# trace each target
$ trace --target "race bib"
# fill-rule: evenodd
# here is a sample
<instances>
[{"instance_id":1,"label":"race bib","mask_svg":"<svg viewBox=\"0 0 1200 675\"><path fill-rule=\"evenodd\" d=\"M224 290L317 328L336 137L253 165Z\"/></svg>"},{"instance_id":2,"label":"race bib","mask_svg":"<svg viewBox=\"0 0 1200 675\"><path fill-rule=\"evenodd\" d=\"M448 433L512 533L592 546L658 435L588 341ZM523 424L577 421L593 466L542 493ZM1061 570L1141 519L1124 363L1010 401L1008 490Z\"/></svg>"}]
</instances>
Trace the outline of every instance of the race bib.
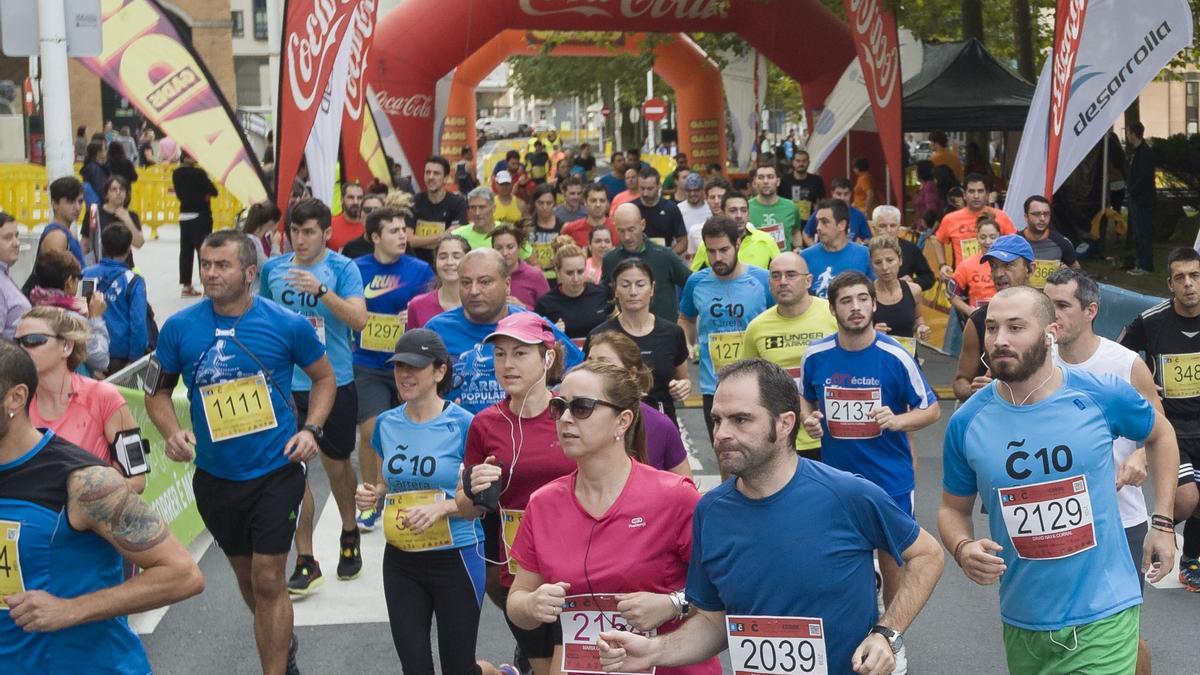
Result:
<instances>
[{"instance_id":1,"label":"race bib","mask_svg":"<svg viewBox=\"0 0 1200 675\"><path fill-rule=\"evenodd\" d=\"M548 269L552 267L553 251L552 246L548 243L536 243L532 245L532 261L536 263L536 266L542 269Z\"/></svg>"},{"instance_id":2,"label":"race bib","mask_svg":"<svg viewBox=\"0 0 1200 675\"><path fill-rule=\"evenodd\" d=\"M275 428L277 421L268 390L265 377L259 374L200 387L200 393L210 437L213 441L221 441Z\"/></svg>"},{"instance_id":3,"label":"race bib","mask_svg":"<svg viewBox=\"0 0 1200 675\"><path fill-rule=\"evenodd\" d=\"M730 663L736 675L827 675L828 667L822 618L789 617L726 616Z\"/></svg>"},{"instance_id":4,"label":"race bib","mask_svg":"<svg viewBox=\"0 0 1200 675\"><path fill-rule=\"evenodd\" d=\"M502 509L500 511L501 518L502 532L509 574L515 575L521 566L511 557L511 549L514 543L524 514L523 510Z\"/></svg>"},{"instance_id":5,"label":"race bib","mask_svg":"<svg viewBox=\"0 0 1200 675\"><path fill-rule=\"evenodd\" d=\"M666 239L661 237L652 237L648 239L653 243L654 243L660 246L666 246Z\"/></svg>"},{"instance_id":6,"label":"race bib","mask_svg":"<svg viewBox=\"0 0 1200 675\"><path fill-rule=\"evenodd\" d=\"M416 236L426 237L437 236L441 235L446 229L445 223L438 221L432 221L418 220L416 225L415 232Z\"/></svg>"},{"instance_id":7,"label":"race bib","mask_svg":"<svg viewBox=\"0 0 1200 675\"><path fill-rule=\"evenodd\" d=\"M1096 545L1094 521L1086 479L1083 475L1046 482L999 489L1000 504L1006 528L1019 557L1034 560L1044 560L1064 558L1088 550Z\"/></svg>"},{"instance_id":8,"label":"race bib","mask_svg":"<svg viewBox=\"0 0 1200 675\"><path fill-rule=\"evenodd\" d=\"M0 611L7 611L11 609L3 602L3 597L25 591L19 557L19 543L21 523L14 521L0 520Z\"/></svg>"},{"instance_id":9,"label":"race bib","mask_svg":"<svg viewBox=\"0 0 1200 675\"><path fill-rule=\"evenodd\" d=\"M1189 353L1191 354L1160 355L1159 362L1164 398L1188 398L1200 396L1200 353Z\"/></svg>"},{"instance_id":10,"label":"race bib","mask_svg":"<svg viewBox=\"0 0 1200 675\"><path fill-rule=\"evenodd\" d=\"M908 352L910 356L916 357L917 343L917 339L914 337L890 336Z\"/></svg>"},{"instance_id":11,"label":"race bib","mask_svg":"<svg viewBox=\"0 0 1200 675\"><path fill-rule=\"evenodd\" d=\"M741 357L744 335L743 331L715 333L708 335L709 352L714 371L718 371L725 366L738 361Z\"/></svg>"},{"instance_id":12,"label":"race bib","mask_svg":"<svg viewBox=\"0 0 1200 675\"><path fill-rule=\"evenodd\" d=\"M801 222L805 222L809 219L811 212L812 202L805 199L794 199L793 201L797 207L799 215L799 219Z\"/></svg>"},{"instance_id":13,"label":"race bib","mask_svg":"<svg viewBox=\"0 0 1200 675\"><path fill-rule=\"evenodd\" d=\"M775 224L771 225L758 227L759 231L764 232L772 236L772 237L780 248L783 249L785 245L784 229L782 224Z\"/></svg>"},{"instance_id":14,"label":"race bib","mask_svg":"<svg viewBox=\"0 0 1200 675\"><path fill-rule=\"evenodd\" d=\"M1050 275L1061 267L1061 263L1056 260L1035 260L1033 272L1030 278L1030 285L1035 288L1040 289L1044 288L1047 279Z\"/></svg>"},{"instance_id":15,"label":"race bib","mask_svg":"<svg viewBox=\"0 0 1200 675\"><path fill-rule=\"evenodd\" d=\"M361 333L361 346L363 350L392 353L398 340L404 331L404 326L397 315L392 314L368 313L368 320Z\"/></svg>"},{"instance_id":16,"label":"race bib","mask_svg":"<svg viewBox=\"0 0 1200 675\"><path fill-rule=\"evenodd\" d=\"M398 549L409 552L416 552L452 546L454 542L448 517L442 518L426 529L420 532L415 532L405 527L404 518L407 509L417 506L439 503L445 500L446 494L440 490L416 490L389 494L385 496L384 518L384 531L387 542Z\"/></svg>"},{"instance_id":17,"label":"race bib","mask_svg":"<svg viewBox=\"0 0 1200 675\"><path fill-rule=\"evenodd\" d=\"M319 341L323 344L326 343L325 320L322 316L307 316L306 318L316 333Z\"/></svg>"},{"instance_id":18,"label":"race bib","mask_svg":"<svg viewBox=\"0 0 1200 675\"><path fill-rule=\"evenodd\" d=\"M882 406L881 399L881 391L879 387L862 388L848 388L833 386L825 386L825 415L830 433L834 438L845 439L866 439L880 436L881 431L872 414Z\"/></svg>"},{"instance_id":19,"label":"race bib","mask_svg":"<svg viewBox=\"0 0 1200 675\"><path fill-rule=\"evenodd\" d=\"M569 595L564 600L561 617L563 644L563 652L560 669L565 673L605 673L600 663L597 641L600 632L617 630L633 632L640 635L655 636L655 631L644 633L631 627L619 613L615 596L611 594ZM636 675L654 674L655 667L645 670L619 672Z\"/></svg>"},{"instance_id":20,"label":"race bib","mask_svg":"<svg viewBox=\"0 0 1200 675\"><path fill-rule=\"evenodd\" d=\"M960 241L961 261L980 253L981 248L977 238L969 238Z\"/></svg>"}]
</instances>

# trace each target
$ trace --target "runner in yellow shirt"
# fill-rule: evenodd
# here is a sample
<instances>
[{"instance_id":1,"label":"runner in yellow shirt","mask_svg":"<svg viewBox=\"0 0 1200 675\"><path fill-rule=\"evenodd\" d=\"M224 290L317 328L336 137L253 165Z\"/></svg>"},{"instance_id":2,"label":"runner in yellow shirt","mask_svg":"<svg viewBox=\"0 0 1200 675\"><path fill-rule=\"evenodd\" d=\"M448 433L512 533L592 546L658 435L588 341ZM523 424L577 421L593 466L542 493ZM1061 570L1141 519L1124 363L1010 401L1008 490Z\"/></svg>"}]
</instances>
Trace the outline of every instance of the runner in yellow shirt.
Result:
<instances>
[{"instance_id":1,"label":"runner in yellow shirt","mask_svg":"<svg viewBox=\"0 0 1200 675\"><path fill-rule=\"evenodd\" d=\"M747 264L766 269L773 258L781 253L773 237L749 224L749 202L743 193L728 190L721 200L722 212L729 216L743 233L738 252L738 260ZM704 246L699 246L692 261L691 269L696 272L707 266L708 256Z\"/></svg>"}]
</instances>

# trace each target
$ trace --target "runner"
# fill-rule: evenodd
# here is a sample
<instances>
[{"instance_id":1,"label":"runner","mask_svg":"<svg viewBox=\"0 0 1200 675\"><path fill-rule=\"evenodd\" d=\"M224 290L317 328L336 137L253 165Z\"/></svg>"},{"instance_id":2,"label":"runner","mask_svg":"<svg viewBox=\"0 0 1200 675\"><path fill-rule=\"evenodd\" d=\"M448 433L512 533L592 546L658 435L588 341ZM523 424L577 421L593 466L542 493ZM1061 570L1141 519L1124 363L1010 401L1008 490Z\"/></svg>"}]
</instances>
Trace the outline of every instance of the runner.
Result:
<instances>
[{"instance_id":1,"label":"runner","mask_svg":"<svg viewBox=\"0 0 1200 675\"><path fill-rule=\"evenodd\" d=\"M722 371L713 406L720 469L738 477L705 494L696 508L686 598L697 614L671 635L650 639L625 631L603 631L598 647L607 671L638 672L652 665L674 666L702 661L729 647L733 669L744 672L775 671L758 654L765 642L751 631L764 623L785 639L772 660L789 672L866 673L880 675L892 672L893 654L903 643L902 635L928 599L942 571L942 555L935 542L877 486L864 479L797 456L794 450L801 416L800 403L791 375L762 359L746 359ZM894 604L879 618L875 598L872 553L876 548L904 561L903 576ZM826 570L832 573L795 574L793 570Z\"/></svg>"},{"instance_id":2,"label":"runner","mask_svg":"<svg viewBox=\"0 0 1200 675\"><path fill-rule=\"evenodd\" d=\"M898 239L890 235L880 235L873 238L868 246L873 271L876 277L873 283L876 299L874 317L875 329L890 336L902 345L911 356L916 356L916 339L927 340L932 336L932 330L920 314L918 306L922 288L915 282L902 280L899 275L902 254Z\"/></svg>"},{"instance_id":3,"label":"runner","mask_svg":"<svg viewBox=\"0 0 1200 675\"><path fill-rule=\"evenodd\" d=\"M554 254L554 265L556 272L556 285L538 299L535 311L553 323L573 340L582 340L598 325L606 320L611 313L606 292L602 287L588 280L585 272L586 260L585 253L573 244L560 245Z\"/></svg>"},{"instance_id":4,"label":"runner","mask_svg":"<svg viewBox=\"0 0 1200 675\"><path fill-rule=\"evenodd\" d=\"M676 288L684 286L691 272L679 257L667 248L648 240L645 233L645 223L636 205L622 205L615 210L613 220L620 237L620 245L604 257L601 285L613 289L614 271L621 262L630 258L641 258L652 271L652 278L656 283L652 285L653 294L650 304L650 311L656 316L675 324L679 316L679 303Z\"/></svg>"},{"instance_id":5,"label":"runner","mask_svg":"<svg viewBox=\"0 0 1200 675\"><path fill-rule=\"evenodd\" d=\"M1200 517L1197 511L1197 485L1200 480L1200 390L1194 386L1200 377L1200 313L1200 253L1183 247L1172 250L1167 258L1168 282L1171 298L1147 310L1133 320L1118 340L1125 348L1142 353L1162 393L1165 416L1175 430L1181 451L1174 517L1176 522L1184 520L1180 581L1192 592L1200 592Z\"/></svg>"},{"instance_id":6,"label":"runner","mask_svg":"<svg viewBox=\"0 0 1200 675\"><path fill-rule=\"evenodd\" d=\"M524 201L514 194L513 176L508 170L502 170L496 174L493 180L495 187L495 202L494 219L498 224L519 224L527 215L527 207Z\"/></svg>"},{"instance_id":7,"label":"runner","mask_svg":"<svg viewBox=\"0 0 1200 675\"><path fill-rule=\"evenodd\" d=\"M334 251L341 251L346 244L364 235L364 216L362 209L365 191L360 183L356 181L350 181L342 184L341 189L341 196L342 212L331 218L331 234L327 244L328 248Z\"/></svg>"},{"instance_id":8,"label":"runner","mask_svg":"<svg viewBox=\"0 0 1200 675\"><path fill-rule=\"evenodd\" d=\"M585 275L593 283L600 284L603 270L603 260L606 254L614 248L612 231L606 226L600 225L591 229L586 249L588 256L585 266Z\"/></svg>"},{"instance_id":9,"label":"runner","mask_svg":"<svg viewBox=\"0 0 1200 675\"><path fill-rule=\"evenodd\" d=\"M362 564L354 500L357 483L354 465L349 461L356 444L357 395L352 356L353 332L363 330L368 320L362 277L357 266L350 260L326 248L329 237L331 217L328 207L313 198L293 205L288 232L293 252L269 260L261 271L261 295L302 316L313 326L320 341L324 344L337 381L337 389L331 412L318 440L321 458L341 520L337 577L343 580L355 579L360 573ZM313 556L312 534L316 510L311 491L306 483L303 506L296 528L297 561L288 585L289 593L304 595L315 589L322 577L319 564ZM303 368L296 366L292 380L292 395L299 417L305 416L309 409L312 384Z\"/></svg>"},{"instance_id":10,"label":"runner","mask_svg":"<svg viewBox=\"0 0 1200 675\"><path fill-rule=\"evenodd\" d=\"M549 284L541 269L523 259L522 254L528 247L525 228L516 228L505 225L495 229L492 236L492 247L500 253L509 271L510 289L508 302L529 309L535 308L539 298L549 291Z\"/></svg>"},{"instance_id":11,"label":"runner","mask_svg":"<svg viewBox=\"0 0 1200 675\"><path fill-rule=\"evenodd\" d=\"M670 634L688 619L682 596L692 544L692 514L700 497L690 480L645 465L645 429L639 413L640 396L636 382L622 366L590 361L570 372L550 404L562 450L578 466L571 474L550 482L531 496L510 554L519 564L507 601L509 619L524 631L560 624L564 642L555 646L552 664L561 664L561 672L601 670L594 644L600 631L617 629ZM713 656L697 666L662 669L661 675L721 673L720 661Z\"/></svg>"},{"instance_id":12,"label":"runner","mask_svg":"<svg viewBox=\"0 0 1200 675\"><path fill-rule=\"evenodd\" d=\"M1044 288L1046 277L1061 267L1079 268L1074 244L1051 226L1051 207L1049 201L1041 195L1032 195L1025 200L1024 207L1026 227L1019 233L1030 242L1035 254L1035 268L1030 285L1035 288Z\"/></svg>"},{"instance_id":13,"label":"runner","mask_svg":"<svg viewBox=\"0 0 1200 675\"><path fill-rule=\"evenodd\" d=\"M356 337L353 359L353 369L357 400L357 419L360 447L367 448L374 434L376 415L400 405L394 377L388 366L388 359L404 330L409 302L430 283L434 275L428 264L406 254L407 236L404 220L396 210L384 208L375 211L365 219L365 233L373 245L374 254L353 260L364 283L363 293L368 314L366 324ZM359 468L364 479L375 476L378 471L376 454L362 451L359 455ZM358 512L356 521L360 529L369 531L375 528L380 513L378 509L372 508Z\"/></svg>"},{"instance_id":14,"label":"runner","mask_svg":"<svg viewBox=\"0 0 1200 675\"><path fill-rule=\"evenodd\" d=\"M507 557L531 494L540 487L574 470L575 464L563 454L548 405L552 396L547 383L560 377L563 365L555 335L545 320L532 313L522 312L503 318L483 342L494 349L495 375L505 395L503 400L477 414L468 432L463 477L456 498L461 510L477 517L498 511L500 520L490 528L486 522L487 560L500 562L489 570L489 596L503 609L518 565ZM536 675L549 674L554 647L562 642L562 631L558 623L527 631L517 626L506 613L506 619L522 655L529 660Z\"/></svg>"},{"instance_id":15,"label":"runner","mask_svg":"<svg viewBox=\"0 0 1200 675\"><path fill-rule=\"evenodd\" d=\"M692 173L682 180L681 187L684 199L679 201L679 194L676 195L678 206L684 221L688 239L688 246L684 260L690 263L690 260L702 246L700 231L704 223L713 213L705 199L703 176Z\"/></svg>"},{"instance_id":16,"label":"runner","mask_svg":"<svg viewBox=\"0 0 1200 675\"><path fill-rule=\"evenodd\" d=\"M991 216L999 226L1001 235L1011 235L1017 232L1011 221L1004 212L987 207L988 190L986 186L986 178L979 174L971 174L966 177L964 184L965 207L945 213L934 235L933 249L939 268L939 274L946 276L953 274L954 266L963 260L970 257L979 251L976 225L980 216L986 214ZM950 247L953 253L947 254L945 247Z\"/></svg>"},{"instance_id":17,"label":"runner","mask_svg":"<svg viewBox=\"0 0 1200 675\"><path fill-rule=\"evenodd\" d=\"M598 183L590 183L585 188L585 204L587 211L586 217L569 222L562 227L561 235L570 236L580 248L588 248L591 244L590 240L593 230L598 227L603 227L610 233L609 248L618 238L618 234L611 220L608 216L609 200L604 186Z\"/></svg>"},{"instance_id":18,"label":"runner","mask_svg":"<svg viewBox=\"0 0 1200 675\"><path fill-rule=\"evenodd\" d=\"M802 256L793 252L782 252L771 264L769 272L770 292L776 304L754 318L747 326L743 343L742 358L762 358L783 368L795 378L799 388L803 356L810 343L837 332L837 322L826 300L812 296L808 292L810 274ZM807 458L817 460L821 458L821 441L809 435L801 424L797 434L797 452Z\"/></svg>"},{"instance_id":19,"label":"runner","mask_svg":"<svg viewBox=\"0 0 1200 675\"><path fill-rule=\"evenodd\" d=\"M12 343L0 342L0 390L5 411L0 416L0 525L0 554L5 562L0 571L0 661L9 673L81 672L148 673L152 668L140 638L130 629L125 615L168 605L201 593L205 583L198 567L155 510L141 500L107 463L53 433L36 429L28 416L32 395L38 388L38 373L30 356ZM134 579L123 579L122 559L128 559L143 569Z\"/></svg>"},{"instance_id":20,"label":"runner","mask_svg":"<svg viewBox=\"0 0 1200 675\"><path fill-rule=\"evenodd\" d=\"M721 200L721 213L732 219L738 228L741 239L738 249L738 260L763 269L768 267L772 259L780 253L776 240L769 234L758 229L749 222L749 202L744 194L734 191L726 191ZM707 251L701 242L691 261L691 270L698 271L708 265Z\"/></svg>"},{"instance_id":21,"label":"runner","mask_svg":"<svg viewBox=\"0 0 1200 675\"><path fill-rule=\"evenodd\" d=\"M1000 236L999 225L987 215L982 215L977 224L977 239L979 243L980 252L959 262L948 282L953 282L954 286L948 289L950 303L961 315L963 321L994 296L996 289L992 281L990 264L983 257Z\"/></svg>"},{"instance_id":22,"label":"runner","mask_svg":"<svg viewBox=\"0 0 1200 675\"><path fill-rule=\"evenodd\" d=\"M426 191L418 193L415 198L412 210L415 221L412 225L409 241L415 255L426 263L433 264L433 250L442 235L457 226L468 223L467 201L461 194L446 192L445 186L449 170L449 162L443 157L435 155L426 159L423 175Z\"/></svg>"},{"instance_id":23,"label":"runner","mask_svg":"<svg viewBox=\"0 0 1200 675\"><path fill-rule=\"evenodd\" d=\"M901 260L898 275L901 279L917 283L922 290L928 290L934 286L935 278L922 249L906 237L901 225L902 215L899 208L885 204L876 207L873 211L871 223L874 227L877 235L889 235L897 238L901 251Z\"/></svg>"},{"instance_id":24,"label":"runner","mask_svg":"<svg viewBox=\"0 0 1200 675\"><path fill-rule=\"evenodd\" d=\"M630 258L619 263L614 270L611 285L617 311L616 315L593 330L592 335L607 331L614 331L630 337L639 348L643 359L652 372L652 384L646 399L678 425L675 400L685 400L692 390L688 368L689 349L683 329L677 324L651 313L651 304L656 291L655 273L643 258ZM585 344L585 352L591 347Z\"/></svg>"},{"instance_id":25,"label":"runner","mask_svg":"<svg viewBox=\"0 0 1200 675\"><path fill-rule=\"evenodd\" d=\"M739 359L745 330L749 321L774 304L769 289L769 276L764 269L747 265L737 259L737 251L742 236L731 218L719 214L706 221L702 234L711 267L692 276L685 285L680 308L684 329L691 343L700 346L700 380L706 426L712 442L712 423L711 412L716 384L716 372Z\"/></svg>"},{"instance_id":26,"label":"runner","mask_svg":"<svg viewBox=\"0 0 1200 675\"><path fill-rule=\"evenodd\" d=\"M1140 592L1119 516L1112 446L1116 436L1146 442L1155 485L1155 512L1141 567L1151 583L1168 574L1175 556L1172 523L1173 485L1163 477L1175 474L1178 449L1171 427L1133 387L1111 376L1058 367L1048 355L1059 331L1052 302L1035 289L1020 287L1000 291L987 307L985 345L996 380L967 401L951 418L945 435L943 497L938 520L942 541L969 579L983 586L1000 582L1000 609L1008 668L1014 673L1053 673L1126 674L1134 672L1137 659ZM976 494L983 494L991 537L975 538L972 516Z\"/></svg>"},{"instance_id":27,"label":"runner","mask_svg":"<svg viewBox=\"0 0 1200 675\"><path fill-rule=\"evenodd\" d=\"M753 174L753 181L756 195L749 203L749 221L761 231L771 236L780 250L790 250L794 232L799 224L799 211L797 205L789 199L782 199L778 193L780 182L777 167L773 164L755 167Z\"/></svg>"},{"instance_id":28,"label":"runner","mask_svg":"<svg viewBox=\"0 0 1200 675\"><path fill-rule=\"evenodd\" d=\"M525 232L525 238L528 243L530 253L526 254L523 246L523 257L528 259L533 266L544 273L553 269L553 253L551 245L561 232L564 222L557 214L555 204L556 191L554 184L544 184L535 190L531 198L533 209L528 223L522 223L521 227Z\"/></svg>"},{"instance_id":29,"label":"runner","mask_svg":"<svg viewBox=\"0 0 1200 675\"><path fill-rule=\"evenodd\" d=\"M847 208L847 240L857 243L866 243L873 235L865 214L850 204L852 189L850 181L844 178L839 177L832 180L830 184L831 190L830 199L841 201ZM793 234L793 250L809 247L819 242L817 212L820 202L826 200L822 199L814 203L812 212L803 230L803 246Z\"/></svg>"},{"instance_id":30,"label":"runner","mask_svg":"<svg viewBox=\"0 0 1200 675\"><path fill-rule=\"evenodd\" d=\"M686 241L687 233L681 212L675 203L663 197L659 172L652 167L645 167L638 173L638 185L641 197L635 203L640 210L645 227L646 236L653 242L670 249L678 256L686 254Z\"/></svg>"},{"instance_id":31,"label":"runner","mask_svg":"<svg viewBox=\"0 0 1200 675\"><path fill-rule=\"evenodd\" d=\"M456 235L445 235L437 244L434 251L434 270L436 275L432 289L410 300L407 311L406 330L422 327L437 314L461 307L458 273L461 260L472 248L465 239Z\"/></svg>"},{"instance_id":32,"label":"runner","mask_svg":"<svg viewBox=\"0 0 1200 675\"><path fill-rule=\"evenodd\" d=\"M304 462L313 457L335 397L336 377L312 325L301 316L254 295L256 251L245 234L223 229L206 237L200 252L201 278L207 298L171 316L163 326L156 353L163 377L147 384L146 411L166 442L166 456L178 462L196 461L193 487L199 515L230 562L243 597L253 616L262 672L295 672L296 643L285 569L305 487ZM292 399L293 369L299 367L312 382L308 415L298 419ZM181 374L188 392L192 430L181 429L171 396ZM244 399L241 407L220 405L222 397Z\"/></svg>"},{"instance_id":33,"label":"runner","mask_svg":"<svg viewBox=\"0 0 1200 675\"><path fill-rule=\"evenodd\" d=\"M826 297L829 285L833 278L845 271L857 271L873 278L869 252L866 246L850 240L849 219L850 208L839 198L819 200L813 217L816 223L816 243L800 251L813 275L809 292L819 297Z\"/></svg>"},{"instance_id":34,"label":"runner","mask_svg":"<svg viewBox=\"0 0 1200 675\"><path fill-rule=\"evenodd\" d=\"M385 534L387 539L383 562L384 589L393 641L404 672L434 672L430 637L431 619L437 617L441 672L467 675L513 673L510 666L496 667L474 658L483 593L484 561L481 555L482 531L477 523L461 518L454 497L472 414L442 398L451 389L450 357L437 334L422 328L404 333L386 363L394 365L392 379L404 403L380 414L370 442L378 458L373 482L360 485L355 498L361 510L374 510L379 500L386 500Z\"/></svg>"},{"instance_id":35,"label":"runner","mask_svg":"<svg viewBox=\"0 0 1200 675\"><path fill-rule=\"evenodd\" d=\"M646 464L655 468L672 472L691 479L692 473L688 456L679 430L672 419L645 401L646 393L652 385L652 376L637 344L628 336L615 331L602 331L589 338L587 360L612 364L625 368L633 378L641 394L640 414L646 437Z\"/></svg>"}]
</instances>

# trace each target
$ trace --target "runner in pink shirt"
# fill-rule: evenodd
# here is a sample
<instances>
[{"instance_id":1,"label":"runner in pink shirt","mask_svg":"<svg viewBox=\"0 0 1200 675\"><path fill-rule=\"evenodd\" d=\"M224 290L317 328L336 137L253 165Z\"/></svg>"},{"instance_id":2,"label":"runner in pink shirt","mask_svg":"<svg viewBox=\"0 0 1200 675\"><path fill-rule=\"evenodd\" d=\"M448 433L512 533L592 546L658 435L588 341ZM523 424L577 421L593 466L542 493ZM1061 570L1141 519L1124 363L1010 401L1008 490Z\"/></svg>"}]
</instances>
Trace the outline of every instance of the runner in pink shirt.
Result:
<instances>
[{"instance_id":1,"label":"runner in pink shirt","mask_svg":"<svg viewBox=\"0 0 1200 675\"><path fill-rule=\"evenodd\" d=\"M494 230L492 236L492 247L501 253L508 268L510 279L510 304L518 304L532 311L535 307L538 299L549 291L549 285L542 270L520 258L521 251L525 248L525 235L523 230L507 225L501 225Z\"/></svg>"},{"instance_id":2,"label":"runner in pink shirt","mask_svg":"<svg viewBox=\"0 0 1200 675\"><path fill-rule=\"evenodd\" d=\"M564 453L576 462L578 470L537 490L529 500L522 525L510 553L520 564L508 598L509 620L524 629L545 625L562 625L563 643L555 648L554 661L564 673L601 671L596 641L599 632L623 626L638 632L670 633L687 620L689 609L683 595L692 541L692 514L700 496L689 479L645 465L645 431L640 416L640 390L629 372L618 365L589 361L570 371L550 405ZM715 656L697 665L658 669L659 674L717 675L722 669Z\"/></svg>"},{"instance_id":3,"label":"runner in pink shirt","mask_svg":"<svg viewBox=\"0 0 1200 675\"><path fill-rule=\"evenodd\" d=\"M411 330L422 327L434 316L461 306L458 272L461 259L470 251L470 245L462 236L447 234L438 241L434 251L434 268L436 276L435 287L428 292L414 297L409 303L405 330Z\"/></svg>"}]
</instances>

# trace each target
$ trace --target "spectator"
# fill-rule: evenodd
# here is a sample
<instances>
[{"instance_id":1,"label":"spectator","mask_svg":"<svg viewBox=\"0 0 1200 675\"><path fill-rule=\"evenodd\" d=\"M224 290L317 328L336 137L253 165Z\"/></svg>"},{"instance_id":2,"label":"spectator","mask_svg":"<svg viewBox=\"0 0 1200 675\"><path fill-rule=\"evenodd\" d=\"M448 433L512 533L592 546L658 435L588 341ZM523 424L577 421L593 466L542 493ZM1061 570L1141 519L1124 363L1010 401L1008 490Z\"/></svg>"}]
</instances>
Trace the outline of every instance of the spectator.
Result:
<instances>
[{"instance_id":1,"label":"spectator","mask_svg":"<svg viewBox=\"0 0 1200 675\"><path fill-rule=\"evenodd\" d=\"M138 175L131 159L132 155L127 155L124 144L118 141L114 141L109 145L107 154L109 175L115 175L124 177L131 184L137 181ZM103 199L103 193L102 191L97 194Z\"/></svg>"},{"instance_id":2,"label":"spectator","mask_svg":"<svg viewBox=\"0 0 1200 675\"><path fill-rule=\"evenodd\" d=\"M10 269L20 258L20 238L19 227L14 217L6 213L0 212L0 338L12 340L17 321L30 307L29 302L10 276Z\"/></svg>"},{"instance_id":3,"label":"spectator","mask_svg":"<svg viewBox=\"0 0 1200 675\"><path fill-rule=\"evenodd\" d=\"M242 227L244 233L249 236L255 247L260 271L268 258L280 252L279 246L280 236L278 226L282 216L281 211L271 200L254 204L250 207Z\"/></svg>"},{"instance_id":4,"label":"spectator","mask_svg":"<svg viewBox=\"0 0 1200 675\"><path fill-rule=\"evenodd\" d=\"M130 185L123 176L113 175L104 182L104 190L101 194L101 205L96 211L99 232L94 234L91 230L93 224L91 218L85 219L80 234L90 242L99 241L99 236L110 224L119 223L126 227L131 233L132 248L141 248L145 242L139 215L134 211L127 209L130 202ZM130 268L134 266L131 251L125 261Z\"/></svg>"},{"instance_id":5,"label":"spectator","mask_svg":"<svg viewBox=\"0 0 1200 675\"><path fill-rule=\"evenodd\" d=\"M1144 139L1144 126L1139 122L1134 122L1126 127L1126 141L1129 148L1129 168L1127 172L1127 188L1129 203L1129 224L1136 247L1136 265L1129 273L1137 275L1153 272L1153 209L1156 195L1154 158L1151 149Z\"/></svg>"},{"instance_id":6,"label":"spectator","mask_svg":"<svg viewBox=\"0 0 1200 675\"><path fill-rule=\"evenodd\" d=\"M90 187L93 193L85 200L89 204L98 204L100 196L103 192L104 183L110 174L107 162L108 158L104 142L93 140L88 143L85 150L85 155L80 173L84 184Z\"/></svg>"},{"instance_id":7,"label":"spectator","mask_svg":"<svg viewBox=\"0 0 1200 675\"><path fill-rule=\"evenodd\" d=\"M122 126L113 142L120 143L125 157L131 161L138 155L137 143L132 135L129 126ZM111 146L110 148L110 156L112 155Z\"/></svg>"},{"instance_id":8,"label":"spectator","mask_svg":"<svg viewBox=\"0 0 1200 675\"><path fill-rule=\"evenodd\" d=\"M218 191L203 169L197 166L194 158L186 151L181 158L181 164L172 174L174 191L180 203L180 226L179 281L182 287L181 293L182 297L197 297L203 294L192 286L193 258L197 257L204 238L213 231L213 221L210 200L218 195Z\"/></svg>"},{"instance_id":9,"label":"spectator","mask_svg":"<svg viewBox=\"0 0 1200 675\"><path fill-rule=\"evenodd\" d=\"M74 141L74 148L75 162L83 162L86 156L88 142L86 126L81 125L77 129Z\"/></svg>"},{"instance_id":10,"label":"spectator","mask_svg":"<svg viewBox=\"0 0 1200 675\"><path fill-rule=\"evenodd\" d=\"M932 162L928 160L919 160L916 165L916 172L920 187L914 201L914 213L922 217L927 211L934 211L940 214L944 210L945 205L937 184L934 178L934 168ZM924 221L919 219L919 223Z\"/></svg>"},{"instance_id":11,"label":"spectator","mask_svg":"<svg viewBox=\"0 0 1200 675\"><path fill-rule=\"evenodd\" d=\"M49 187L52 218L43 228L34 256L35 262L45 251L56 250L67 252L73 256L81 268L84 260L84 252L83 245L71 230L72 225L78 220L84 205L84 185L77 179L71 176L64 176L53 181ZM34 273L30 275L21 290L27 295L37 282L35 265Z\"/></svg>"},{"instance_id":12,"label":"spectator","mask_svg":"<svg viewBox=\"0 0 1200 675\"><path fill-rule=\"evenodd\" d=\"M116 372L149 352L148 309L146 282L140 275L134 272L126 262L132 245L132 236L129 229L121 223L114 223L107 226L101 233L103 257L99 263L85 269L82 274L85 279L94 280L96 292L103 294L107 307L103 316L109 335L109 372Z\"/></svg>"},{"instance_id":13,"label":"spectator","mask_svg":"<svg viewBox=\"0 0 1200 675\"><path fill-rule=\"evenodd\" d=\"M869 168L869 161L864 157L860 157L854 160L852 170L855 180L853 188L851 205L864 213L869 212L873 209L876 202L876 196L874 192L872 177Z\"/></svg>"},{"instance_id":14,"label":"spectator","mask_svg":"<svg viewBox=\"0 0 1200 675\"><path fill-rule=\"evenodd\" d=\"M103 317L106 309L106 301L103 293L92 293L86 298L77 297L82 274L80 264L70 253L59 250L45 250L35 261L34 274L38 280L38 285L33 287L29 296L33 307L52 306L71 311L86 319L92 330L86 340L86 359L82 362L92 374L99 376L107 369L109 360L109 337Z\"/></svg>"},{"instance_id":15,"label":"spectator","mask_svg":"<svg viewBox=\"0 0 1200 675\"><path fill-rule=\"evenodd\" d=\"M159 159L155 145L156 135L154 130L150 128L146 128L142 133L140 143L138 147L138 163L144 167L152 166L158 163Z\"/></svg>"},{"instance_id":16,"label":"spectator","mask_svg":"<svg viewBox=\"0 0 1200 675\"><path fill-rule=\"evenodd\" d=\"M963 166L957 154L950 149L947 135L941 131L936 131L929 134L929 141L932 149L931 160L934 166L947 166L953 173L956 180L961 181L964 175Z\"/></svg>"}]
</instances>

